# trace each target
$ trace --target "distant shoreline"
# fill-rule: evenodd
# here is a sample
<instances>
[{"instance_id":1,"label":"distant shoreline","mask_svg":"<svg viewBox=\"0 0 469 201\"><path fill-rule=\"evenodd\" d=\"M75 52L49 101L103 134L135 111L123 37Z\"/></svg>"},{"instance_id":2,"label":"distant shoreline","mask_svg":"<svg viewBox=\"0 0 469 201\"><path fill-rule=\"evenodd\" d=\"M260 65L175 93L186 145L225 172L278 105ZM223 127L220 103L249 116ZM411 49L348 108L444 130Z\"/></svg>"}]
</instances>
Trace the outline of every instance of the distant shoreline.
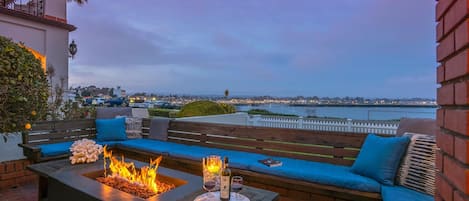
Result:
<instances>
[{"instance_id":1,"label":"distant shoreline","mask_svg":"<svg viewBox=\"0 0 469 201\"><path fill-rule=\"evenodd\" d=\"M282 105L286 105L294 107L410 107L429 108L436 108L439 106L435 105L403 105L385 104L381 105L373 104L284 104ZM264 105L269 105L267 104L234 104L237 106L249 106L249 105L253 106Z\"/></svg>"}]
</instances>

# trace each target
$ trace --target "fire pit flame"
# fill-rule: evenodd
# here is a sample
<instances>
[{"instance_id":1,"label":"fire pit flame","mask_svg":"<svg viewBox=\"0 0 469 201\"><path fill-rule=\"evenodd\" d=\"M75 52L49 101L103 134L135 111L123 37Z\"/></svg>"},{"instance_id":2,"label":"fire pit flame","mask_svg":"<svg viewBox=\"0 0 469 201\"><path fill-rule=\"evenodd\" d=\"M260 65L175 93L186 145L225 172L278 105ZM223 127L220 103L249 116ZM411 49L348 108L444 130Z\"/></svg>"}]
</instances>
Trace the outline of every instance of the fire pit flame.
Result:
<instances>
[{"instance_id":1,"label":"fire pit flame","mask_svg":"<svg viewBox=\"0 0 469 201\"><path fill-rule=\"evenodd\" d=\"M157 180L157 171L163 156L160 156L154 160L150 159L150 165L137 169L133 162L124 162L124 156L119 160L112 156L112 151L108 151L106 145L103 150L104 156L104 177L101 182L111 184L109 183L114 183L117 181L124 180L130 183L130 184L124 188L130 188L129 185L133 185L135 189L137 185L138 186L146 188L147 189L138 191L146 191L145 195L147 195L142 197L150 197L148 190L150 190L154 195L160 193L168 191L175 187L173 184L163 183ZM107 166L106 162L109 158L109 172L107 172ZM109 181L111 179L114 181Z\"/></svg>"}]
</instances>

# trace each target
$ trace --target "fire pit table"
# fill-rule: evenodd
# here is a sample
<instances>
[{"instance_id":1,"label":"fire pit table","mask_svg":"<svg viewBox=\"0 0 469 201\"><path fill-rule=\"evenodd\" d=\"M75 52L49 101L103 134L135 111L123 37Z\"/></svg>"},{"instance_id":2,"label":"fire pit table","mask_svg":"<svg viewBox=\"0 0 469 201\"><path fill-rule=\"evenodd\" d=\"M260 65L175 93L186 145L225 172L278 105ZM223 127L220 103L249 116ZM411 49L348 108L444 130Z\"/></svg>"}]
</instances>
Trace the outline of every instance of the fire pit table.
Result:
<instances>
[{"instance_id":1,"label":"fire pit table","mask_svg":"<svg viewBox=\"0 0 469 201\"><path fill-rule=\"evenodd\" d=\"M38 199L42 200L46 198L49 201L60 201L64 200L75 201L117 200L127 200L172 201L192 201L199 195L204 193L202 186L202 178L198 176L162 167L158 168L158 179L172 184L176 187L163 193L145 199L119 190L101 183L96 180L97 177L101 176L104 171L103 161L99 160L94 163L88 164L81 164L71 165L69 159L67 159L35 164L28 166L28 169L39 175L39 180ZM245 186L241 193L247 197L252 201L272 201L280 199L277 193L261 189ZM127 161L133 161L138 168L149 164L127 159Z\"/></svg>"}]
</instances>

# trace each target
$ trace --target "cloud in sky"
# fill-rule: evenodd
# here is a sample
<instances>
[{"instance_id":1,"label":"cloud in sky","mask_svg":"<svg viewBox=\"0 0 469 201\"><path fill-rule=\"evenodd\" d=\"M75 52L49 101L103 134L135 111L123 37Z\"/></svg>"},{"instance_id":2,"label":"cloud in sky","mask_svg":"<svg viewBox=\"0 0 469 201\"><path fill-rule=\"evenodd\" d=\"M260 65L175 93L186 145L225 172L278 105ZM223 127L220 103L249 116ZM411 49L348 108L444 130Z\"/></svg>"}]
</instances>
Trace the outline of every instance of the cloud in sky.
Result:
<instances>
[{"instance_id":1,"label":"cloud in sky","mask_svg":"<svg viewBox=\"0 0 469 201\"><path fill-rule=\"evenodd\" d=\"M131 92L151 92L205 94L222 94L227 87L232 95L319 96L411 97L435 97L434 79L435 75L434 2L425 0L376 0L311 1L307 0L235 1L204 0L196 1L174 1L152 0L114 2L109 0L90 1L81 7L72 3L68 4L68 21L79 28L69 36L78 43L79 51L70 65L70 84L74 86L91 84L110 87L119 85Z\"/></svg>"}]
</instances>

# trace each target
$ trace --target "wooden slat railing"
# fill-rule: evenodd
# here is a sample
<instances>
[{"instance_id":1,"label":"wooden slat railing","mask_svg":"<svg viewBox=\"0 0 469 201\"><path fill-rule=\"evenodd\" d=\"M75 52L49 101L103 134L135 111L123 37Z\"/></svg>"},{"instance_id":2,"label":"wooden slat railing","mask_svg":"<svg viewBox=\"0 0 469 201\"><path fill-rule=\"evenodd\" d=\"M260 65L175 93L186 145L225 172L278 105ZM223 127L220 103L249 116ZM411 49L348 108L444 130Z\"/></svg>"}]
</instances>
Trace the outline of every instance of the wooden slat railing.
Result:
<instances>
[{"instance_id":1,"label":"wooden slat railing","mask_svg":"<svg viewBox=\"0 0 469 201\"><path fill-rule=\"evenodd\" d=\"M278 156L343 165L351 165L358 154L361 146L367 134L362 133L332 132L295 129L274 128L234 125L191 122L184 122L175 120L170 123L168 135L168 141L186 144L236 150ZM147 131L151 121L146 118L143 122L144 132Z\"/></svg>"},{"instance_id":2,"label":"wooden slat railing","mask_svg":"<svg viewBox=\"0 0 469 201\"><path fill-rule=\"evenodd\" d=\"M69 120L51 121L47 121L37 122L33 124L31 130L23 135L23 144L29 144L31 145L52 143L68 141L72 141L84 138L92 139L96 138L95 119L85 119L81 120Z\"/></svg>"}]
</instances>

